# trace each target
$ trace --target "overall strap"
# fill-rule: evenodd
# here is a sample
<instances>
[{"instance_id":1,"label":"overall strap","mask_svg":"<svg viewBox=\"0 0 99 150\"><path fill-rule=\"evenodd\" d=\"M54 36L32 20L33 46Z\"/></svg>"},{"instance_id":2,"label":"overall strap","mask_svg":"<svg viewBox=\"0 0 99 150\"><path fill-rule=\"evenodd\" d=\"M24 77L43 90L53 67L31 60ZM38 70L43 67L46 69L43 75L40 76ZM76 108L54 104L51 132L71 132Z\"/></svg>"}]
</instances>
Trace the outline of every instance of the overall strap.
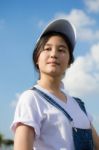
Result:
<instances>
[{"instance_id":1,"label":"overall strap","mask_svg":"<svg viewBox=\"0 0 99 150\"><path fill-rule=\"evenodd\" d=\"M74 97L73 97L79 105L82 111L87 115L86 109L84 103L81 99Z\"/></svg>"},{"instance_id":2,"label":"overall strap","mask_svg":"<svg viewBox=\"0 0 99 150\"><path fill-rule=\"evenodd\" d=\"M68 121L73 121L73 120L70 115L66 112L66 110L62 107L53 99L44 92L35 87L33 87L32 90L34 90L44 98L44 100L45 100L58 109L70 120Z\"/></svg>"}]
</instances>

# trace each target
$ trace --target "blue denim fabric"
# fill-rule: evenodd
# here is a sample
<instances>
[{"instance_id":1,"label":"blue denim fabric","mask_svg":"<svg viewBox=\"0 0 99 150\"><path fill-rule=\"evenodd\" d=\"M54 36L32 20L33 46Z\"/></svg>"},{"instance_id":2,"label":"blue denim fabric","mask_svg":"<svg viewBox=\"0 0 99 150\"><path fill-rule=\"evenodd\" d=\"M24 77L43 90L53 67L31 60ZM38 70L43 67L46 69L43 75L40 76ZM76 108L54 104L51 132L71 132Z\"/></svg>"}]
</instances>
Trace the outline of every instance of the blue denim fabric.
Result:
<instances>
[{"instance_id":1,"label":"blue denim fabric","mask_svg":"<svg viewBox=\"0 0 99 150\"><path fill-rule=\"evenodd\" d=\"M75 148L75 150L93 150L93 145L92 134L92 130L90 129L86 129L72 128L73 132L73 136Z\"/></svg>"}]
</instances>

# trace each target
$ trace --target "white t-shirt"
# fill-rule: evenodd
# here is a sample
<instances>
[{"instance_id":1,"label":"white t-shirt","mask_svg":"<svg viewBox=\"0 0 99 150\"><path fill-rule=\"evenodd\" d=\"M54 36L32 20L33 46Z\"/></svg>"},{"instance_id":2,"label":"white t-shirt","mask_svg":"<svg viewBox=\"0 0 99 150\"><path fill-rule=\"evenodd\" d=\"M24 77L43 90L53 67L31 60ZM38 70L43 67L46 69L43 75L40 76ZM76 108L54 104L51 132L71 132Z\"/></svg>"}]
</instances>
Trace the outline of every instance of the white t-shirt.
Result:
<instances>
[{"instance_id":1,"label":"white t-shirt","mask_svg":"<svg viewBox=\"0 0 99 150\"><path fill-rule=\"evenodd\" d=\"M72 126L76 126L74 127L85 129L90 128L90 124L91 118L86 116L84 112L81 109L76 101L71 97L67 95L67 101L66 103L60 100L52 94L50 93L46 90L42 88L38 85L36 85L36 87L45 92L51 97L66 110L73 120L73 122L70 122L66 116L59 110L54 106L53 106L48 102L40 95L35 91L31 90L28 90L22 93L18 102L15 113L14 120L11 127L14 132L18 123L20 122L29 126L33 127L35 131L36 135L35 141L34 144L34 150L74 150L74 146L72 134ZM64 90L61 91L65 92Z\"/></svg>"}]
</instances>

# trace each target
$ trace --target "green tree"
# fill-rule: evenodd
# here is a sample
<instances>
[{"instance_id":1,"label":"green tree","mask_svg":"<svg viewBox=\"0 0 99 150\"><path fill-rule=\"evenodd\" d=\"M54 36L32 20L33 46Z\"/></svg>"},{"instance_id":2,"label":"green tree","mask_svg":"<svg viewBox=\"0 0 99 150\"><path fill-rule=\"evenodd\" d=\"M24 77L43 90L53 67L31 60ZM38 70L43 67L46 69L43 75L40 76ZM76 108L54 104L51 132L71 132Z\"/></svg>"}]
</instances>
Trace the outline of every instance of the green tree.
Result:
<instances>
[{"instance_id":1,"label":"green tree","mask_svg":"<svg viewBox=\"0 0 99 150\"><path fill-rule=\"evenodd\" d=\"M0 133L0 149L2 146L3 142L3 138L4 138L3 134Z\"/></svg>"},{"instance_id":2,"label":"green tree","mask_svg":"<svg viewBox=\"0 0 99 150\"><path fill-rule=\"evenodd\" d=\"M12 147L14 143L15 142L11 139L5 139L3 135L3 134L0 133L0 149L2 149L2 146L7 147Z\"/></svg>"}]
</instances>

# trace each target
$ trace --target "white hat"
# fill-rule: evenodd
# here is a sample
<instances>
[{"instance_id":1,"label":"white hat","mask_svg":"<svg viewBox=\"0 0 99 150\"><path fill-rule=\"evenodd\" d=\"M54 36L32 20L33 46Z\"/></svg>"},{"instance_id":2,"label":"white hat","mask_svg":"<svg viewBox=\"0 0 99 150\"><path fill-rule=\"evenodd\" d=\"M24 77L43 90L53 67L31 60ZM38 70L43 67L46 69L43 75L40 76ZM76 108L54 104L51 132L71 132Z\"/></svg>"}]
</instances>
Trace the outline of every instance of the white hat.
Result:
<instances>
[{"instance_id":1,"label":"white hat","mask_svg":"<svg viewBox=\"0 0 99 150\"><path fill-rule=\"evenodd\" d=\"M57 32L63 34L68 40L71 46L73 52L76 42L76 30L73 24L71 24L68 20L64 19L59 19L57 20L56 20L48 24L48 25L41 34L37 42L38 43L41 37L46 34L52 32ZM37 47L37 44L36 45Z\"/></svg>"}]
</instances>

